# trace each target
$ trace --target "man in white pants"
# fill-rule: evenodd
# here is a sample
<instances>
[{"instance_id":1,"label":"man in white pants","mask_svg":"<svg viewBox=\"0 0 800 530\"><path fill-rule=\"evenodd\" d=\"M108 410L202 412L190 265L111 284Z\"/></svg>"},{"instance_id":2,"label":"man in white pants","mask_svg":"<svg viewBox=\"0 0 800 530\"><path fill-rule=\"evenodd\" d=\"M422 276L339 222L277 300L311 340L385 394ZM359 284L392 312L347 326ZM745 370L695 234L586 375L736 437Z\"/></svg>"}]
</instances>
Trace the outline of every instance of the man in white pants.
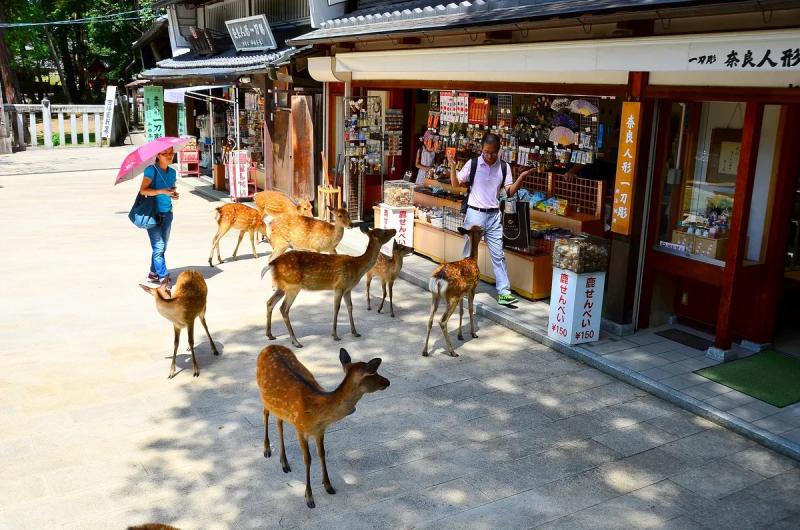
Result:
<instances>
[{"instance_id":1,"label":"man in white pants","mask_svg":"<svg viewBox=\"0 0 800 530\"><path fill-rule=\"evenodd\" d=\"M502 305L511 305L519 300L511 294L503 248L502 216L499 207L499 191L505 187L507 196L512 197L521 186L526 176L532 172L533 168L523 172L513 182L511 169L506 162L498 160L498 153L500 146L500 137L490 132L482 138L482 155L464 164L460 171L456 174L454 158L449 158L451 185L458 186L472 181L468 193L468 205L464 222L465 229L476 225L483 228L484 236L491 258L496 282L497 302ZM469 254L469 242L467 239L464 250L464 257Z\"/></svg>"}]
</instances>

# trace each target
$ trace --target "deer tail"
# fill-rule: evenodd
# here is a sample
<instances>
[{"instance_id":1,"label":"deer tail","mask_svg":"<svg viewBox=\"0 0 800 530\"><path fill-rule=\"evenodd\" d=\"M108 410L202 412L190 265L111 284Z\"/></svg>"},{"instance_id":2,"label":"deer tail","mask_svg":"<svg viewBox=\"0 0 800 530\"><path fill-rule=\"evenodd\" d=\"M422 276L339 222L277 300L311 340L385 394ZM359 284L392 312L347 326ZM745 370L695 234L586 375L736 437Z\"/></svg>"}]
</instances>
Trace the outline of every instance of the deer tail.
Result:
<instances>
[{"instance_id":1,"label":"deer tail","mask_svg":"<svg viewBox=\"0 0 800 530\"><path fill-rule=\"evenodd\" d=\"M430 292L437 295L441 295L442 292L447 290L448 284L447 280L443 278L438 278L434 276L430 278L429 283L429 288Z\"/></svg>"},{"instance_id":2,"label":"deer tail","mask_svg":"<svg viewBox=\"0 0 800 530\"><path fill-rule=\"evenodd\" d=\"M274 263L273 262L269 262L266 266L262 268L261 274L261 278L263 281L264 276L273 269L274 265Z\"/></svg>"}]
</instances>

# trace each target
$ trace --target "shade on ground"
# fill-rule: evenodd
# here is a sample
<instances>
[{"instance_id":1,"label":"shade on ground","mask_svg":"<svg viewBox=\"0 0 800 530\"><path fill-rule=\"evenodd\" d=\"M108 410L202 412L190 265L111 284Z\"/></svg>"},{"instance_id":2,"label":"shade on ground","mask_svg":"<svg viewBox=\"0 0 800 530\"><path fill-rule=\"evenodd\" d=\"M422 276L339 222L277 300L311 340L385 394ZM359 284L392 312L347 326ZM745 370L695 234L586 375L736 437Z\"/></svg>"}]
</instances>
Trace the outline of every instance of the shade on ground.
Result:
<instances>
[{"instance_id":1,"label":"shade on ground","mask_svg":"<svg viewBox=\"0 0 800 530\"><path fill-rule=\"evenodd\" d=\"M800 401L800 360L776 352L772 350L766 350L753 356L743 359L695 371L695 373L777 407L783 407Z\"/></svg>"}]
</instances>

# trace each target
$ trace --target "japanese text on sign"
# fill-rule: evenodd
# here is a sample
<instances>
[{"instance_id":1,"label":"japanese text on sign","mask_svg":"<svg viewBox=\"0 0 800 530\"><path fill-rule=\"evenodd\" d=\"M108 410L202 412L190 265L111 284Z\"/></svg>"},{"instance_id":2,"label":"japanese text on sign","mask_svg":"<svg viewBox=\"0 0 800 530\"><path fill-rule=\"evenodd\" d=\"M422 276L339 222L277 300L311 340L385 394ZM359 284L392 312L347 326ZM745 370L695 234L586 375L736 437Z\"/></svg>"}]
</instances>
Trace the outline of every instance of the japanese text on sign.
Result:
<instances>
[{"instance_id":1,"label":"japanese text on sign","mask_svg":"<svg viewBox=\"0 0 800 530\"><path fill-rule=\"evenodd\" d=\"M268 50L275 49L277 46L271 31L265 15L261 15L226 21L226 26L237 51Z\"/></svg>"},{"instance_id":2,"label":"japanese text on sign","mask_svg":"<svg viewBox=\"0 0 800 530\"><path fill-rule=\"evenodd\" d=\"M636 169L641 108L641 104L637 102L624 102L622 109L622 121L620 129L619 150L616 173L612 211L612 218L611 231L628 236L630 232L630 217L632 212L634 188Z\"/></svg>"},{"instance_id":3,"label":"japanese text on sign","mask_svg":"<svg viewBox=\"0 0 800 530\"><path fill-rule=\"evenodd\" d=\"M164 136L164 114L163 87L159 86L144 86L145 112L145 127L147 140L150 141Z\"/></svg>"},{"instance_id":4,"label":"japanese text on sign","mask_svg":"<svg viewBox=\"0 0 800 530\"><path fill-rule=\"evenodd\" d=\"M548 336L552 339L563 343L574 344L589 342L599 339L600 326L602 313L603 293L605 282L605 273L592 273L578 274L572 271L554 267L551 292L551 300L548 327Z\"/></svg>"},{"instance_id":5,"label":"japanese text on sign","mask_svg":"<svg viewBox=\"0 0 800 530\"><path fill-rule=\"evenodd\" d=\"M690 67L699 67L703 65L711 65L720 66L730 70L739 69L737 70L794 69L800 67L800 48L774 49L770 47L762 47L754 50L750 48L734 49L723 53L711 52L691 56L688 60Z\"/></svg>"},{"instance_id":6,"label":"japanese text on sign","mask_svg":"<svg viewBox=\"0 0 800 530\"><path fill-rule=\"evenodd\" d=\"M104 109L103 122L103 126L101 134L102 139L110 138L113 122L113 118L117 87L114 85L108 85L107 88Z\"/></svg>"}]
</instances>

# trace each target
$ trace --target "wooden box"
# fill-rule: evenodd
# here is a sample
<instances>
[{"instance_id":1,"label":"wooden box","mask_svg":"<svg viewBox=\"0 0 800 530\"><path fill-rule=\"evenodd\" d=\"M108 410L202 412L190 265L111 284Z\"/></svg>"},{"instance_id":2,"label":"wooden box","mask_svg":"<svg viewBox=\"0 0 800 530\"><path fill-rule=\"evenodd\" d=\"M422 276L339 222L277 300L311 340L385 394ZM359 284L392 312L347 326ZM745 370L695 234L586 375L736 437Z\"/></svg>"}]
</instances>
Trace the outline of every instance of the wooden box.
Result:
<instances>
[{"instance_id":1,"label":"wooden box","mask_svg":"<svg viewBox=\"0 0 800 530\"><path fill-rule=\"evenodd\" d=\"M679 230L673 230L672 237L672 243L673 243L685 246L687 252L692 253L694 252L695 236Z\"/></svg>"},{"instance_id":2,"label":"wooden box","mask_svg":"<svg viewBox=\"0 0 800 530\"><path fill-rule=\"evenodd\" d=\"M214 189L220 191L225 191L227 188L227 184L225 174L225 166L222 164L213 164L213 173L212 173L214 184Z\"/></svg>"},{"instance_id":3,"label":"wooden box","mask_svg":"<svg viewBox=\"0 0 800 530\"><path fill-rule=\"evenodd\" d=\"M723 238L715 239L694 235L694 253L710 258L720 260L725 260L727 249L728 238Z\"/></svg>"}]
</instances>

